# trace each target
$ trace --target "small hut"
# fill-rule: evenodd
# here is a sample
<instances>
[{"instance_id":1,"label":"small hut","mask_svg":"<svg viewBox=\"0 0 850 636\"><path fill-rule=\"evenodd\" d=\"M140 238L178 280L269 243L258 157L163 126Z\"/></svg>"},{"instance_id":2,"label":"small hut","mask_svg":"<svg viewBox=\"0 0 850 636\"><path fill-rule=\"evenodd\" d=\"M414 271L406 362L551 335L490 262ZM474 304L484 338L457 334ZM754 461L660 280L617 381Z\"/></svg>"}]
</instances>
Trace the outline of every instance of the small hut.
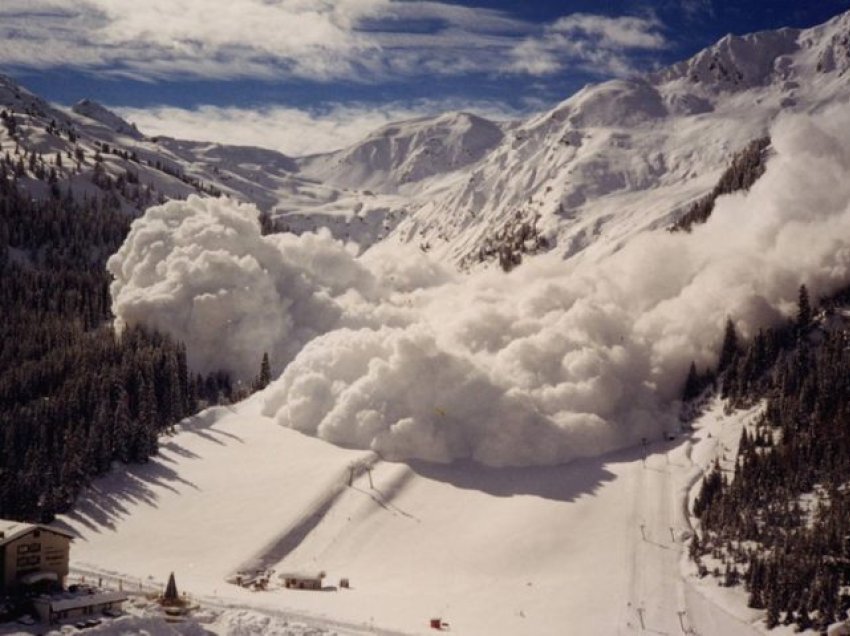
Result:
<instances>
[{"instance_id":1,"label":"small hut","mask_svg":"<svg viewBox=\"0 0 850 636\"><path fill-rule=\"evenodd\" d=\"M279 577L284 583L285 587L291 589L322 590L322 581L326 575L324 571L318 572L285 572L280 574Z\"/></svg>"}]
</instances>

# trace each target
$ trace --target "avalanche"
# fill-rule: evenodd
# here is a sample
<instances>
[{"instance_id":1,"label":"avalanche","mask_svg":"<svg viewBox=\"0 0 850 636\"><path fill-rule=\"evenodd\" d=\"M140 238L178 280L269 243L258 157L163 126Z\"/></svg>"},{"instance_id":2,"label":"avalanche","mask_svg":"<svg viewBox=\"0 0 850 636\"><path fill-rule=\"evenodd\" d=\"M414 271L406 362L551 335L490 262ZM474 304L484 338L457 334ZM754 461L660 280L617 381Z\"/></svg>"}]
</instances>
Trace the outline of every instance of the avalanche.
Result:
<instances>
[{"instance_id":1,"label":"avalanche","mask_svg":"<svg viewBox=\"0 0 850 636\"><path fill-rule=\"evenodd\" d=\"M675 428L676 401L687 365L694 359L701 366L712 364L722 325L730 315L746 336L790 313L801 283L817 295L832 292L850 280L850 186L844 177L850 166L850 113L838 106L818 114L782 117L772 129L773 153L765 174L748 193L721 198L710 220L690 234L646 232L601 263L564 263L555 253L540 257L511 272L450 273L424 257L402 259L393 267L394 249L388 245L361 256L325 235L260 236L253 208L198 198L154 208L135 224L124 246L112 260L114 311L122 325L144 321L183 339L202 368L226 368L248 381L266 350L284 372L271 388L263 411L281 424L344 446L374 450L387 458L446 462L466 457L488 465L549 465L619 449Z\"/></svg>"}]
</instances>

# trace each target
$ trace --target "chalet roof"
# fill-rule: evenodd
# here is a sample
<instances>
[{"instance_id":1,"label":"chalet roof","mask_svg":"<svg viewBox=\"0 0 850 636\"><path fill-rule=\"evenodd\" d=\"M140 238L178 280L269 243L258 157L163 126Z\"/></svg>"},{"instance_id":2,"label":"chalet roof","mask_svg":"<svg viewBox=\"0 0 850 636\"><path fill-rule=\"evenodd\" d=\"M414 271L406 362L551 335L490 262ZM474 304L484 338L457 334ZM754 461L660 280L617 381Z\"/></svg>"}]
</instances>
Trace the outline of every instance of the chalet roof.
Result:
<instances>
[{"instance_id":1,"label":"chalet roof","mask_svg":"<svg viewBox=\"0 0 850 636\"><path fill-rule=\"evenodd\" d=\"M320 580L326 577L326 573L323 571L286 571L279 574L280 579L316 580Z\"/></svg>"},{"instance_id":2,"label":"chalet roof","mask_svg":"<svg viewBox=\"0 0 850 636\"><path fill-rule=\"evenodd\" d=\"M20 582L26 585L31 585L38 582L47 580L58 581L58 574L53 571L35 571L20 577Z\"/></svg>"},{"instance_id":3,"label":"chalet roof","mask_svg":"<svg viewBox=\"0 0 850 636\"><path fill-rule=\"evenodd\" d=\"M39 529L57 534L73 539L74 535L66 531L50 526L41 524L37 524L8 520L0 519L0 547L34 530Z\"/></svg>"},{"instance_id":4,"label":"chalet roof","mask_svg":"<svg viewBox=\"0 0 850 636\"><path fill-rule=\"evenodd\" d=\"M52 611L57 612L111 603L128 601L126 593L114 591L99 591L101 592L89 593L85 592L79 593L66 593L61 595L45 596L39 597L33 601L37 604L49 604Z\"/></svg>"}]
</instances>

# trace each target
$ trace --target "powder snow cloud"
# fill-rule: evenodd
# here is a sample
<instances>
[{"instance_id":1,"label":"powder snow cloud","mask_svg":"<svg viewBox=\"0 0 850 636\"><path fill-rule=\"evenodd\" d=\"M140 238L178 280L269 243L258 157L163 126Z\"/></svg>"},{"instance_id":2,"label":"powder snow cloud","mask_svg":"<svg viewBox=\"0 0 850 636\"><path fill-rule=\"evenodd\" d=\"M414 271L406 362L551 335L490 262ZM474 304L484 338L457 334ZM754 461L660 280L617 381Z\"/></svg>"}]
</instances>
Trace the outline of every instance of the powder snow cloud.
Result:
<instances>
[{"instance_id":1,"label":"powder snow cloud","mask_svg":"<svg viewBox=\"0 0 850 636\"><path fill-rule=\"evenodd\" d=\"M225 368L244 381L258 372L261 356L266 351L279 365L291 358L309 339L335 326L342 312L333 296L343 286L357 284L366 289L369 285L369 273L359 267L345 247L324 235L279 235L264 237L260 235L257 208L227 200L192 198L187 201L174 201L149 209L144 217L134 222L127 240L106 265L114 278L111 288L114 310L119 326L142 323L169 333L188 344L190 366L203 373Z\"/></svg>"},{"instance_id":2,"label":"powder snow cloud","mask_svg":"<svg viewBox=\"0 0 850 636\"><path fill-rule=\"evenodd\" d=\"M373 449L388 458L439 461L468 458L490 465L553 464L626 446L675 426L676 402L691 359L703 367L714 362L725 319L731 315L745 338L793 313L799 285L805 283L816 298L850 283L850 112L846 108L814 115L782 117L772 129L773 153L765 174L748 193L720 198L710 220L689 234L645 233L599 263L566 264L553 253L531 260L509 274L491 270L461 277L419 255L396 256L393 248L372 249L361 256L321 235L260 237L252 209L223 201L174 202L151 210L135 224L127 242L111 261L115 313L123 323L146 322L186 340L196 364L254 374L261 350L273 351L284 371L267 391L264 412L282 425L346 446Z\"/></svg>"}]
</instances>

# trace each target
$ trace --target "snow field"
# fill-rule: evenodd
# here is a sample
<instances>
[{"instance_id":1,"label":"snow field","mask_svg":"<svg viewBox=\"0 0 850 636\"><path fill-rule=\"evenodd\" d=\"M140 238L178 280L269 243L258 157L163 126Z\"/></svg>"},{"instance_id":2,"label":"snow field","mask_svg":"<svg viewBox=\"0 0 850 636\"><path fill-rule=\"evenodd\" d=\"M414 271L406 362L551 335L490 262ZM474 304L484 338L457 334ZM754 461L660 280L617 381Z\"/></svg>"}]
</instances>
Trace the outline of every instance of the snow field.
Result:
<instances>
[{"instance_id":1,"label":"snow field","mask_svg":"<svg viewBox=\"0 0 850 636\"><path fill-rule=\"evenodd\" d=\"M427 634L429 618L443 618L455 633L488 636L504 634L639 633L642 618L647 630L681 633L681 624L702 634L754 634L748 620L714 608L714 602L733 605L741 599L719 597L681 569L689 526L684 501L700 465L714 457L716 436L706 437L702 423L716 416L714 410L699 421L692 439L650 440L645 453L641 447L557 467L489 468L463 461L450 465L382 462L369 453L342 449L280 426L258 413L262 394L233 409L214 409L183 425L149 464L101 479L64 523L81 536L72 547L72 562L82 571L122 577L129 589L141 579L146 585L161 584L173 570L179 586L219 615L203 627L215 634L261 633L296 622L349 635L374 628L397 634ZM281 590L275 574L292 569L326 570L326 592ZM225 578L252 562L272 568L271 589L257 593L225 582ZM290 543L293 529L315 514L307 530ZM335 589L343 576L350 579L351 589ZM350 485L351 466L362 467Z\"/></svg>"}]
</instances>

